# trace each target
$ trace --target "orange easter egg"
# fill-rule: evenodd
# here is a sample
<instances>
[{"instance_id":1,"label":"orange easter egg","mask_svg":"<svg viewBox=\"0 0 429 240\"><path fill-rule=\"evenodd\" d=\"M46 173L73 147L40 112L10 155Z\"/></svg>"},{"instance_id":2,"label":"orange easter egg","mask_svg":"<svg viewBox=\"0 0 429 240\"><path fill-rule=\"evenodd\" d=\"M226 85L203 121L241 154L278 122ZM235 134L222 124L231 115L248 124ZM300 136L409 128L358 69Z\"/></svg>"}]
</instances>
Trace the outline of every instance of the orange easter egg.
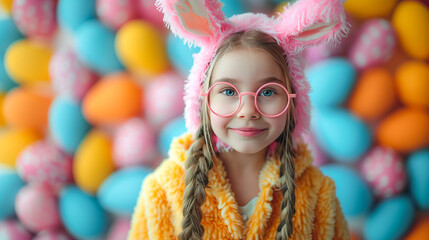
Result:
<instances>
[{"instance_id":1,"label":"orange easter egg","mask_svg":"<svg viewBox=\"0 0 429 240\"><path fill-rule=\"evenodd\" d=\"M376 136L380 145L390 147L402 153L409 153L422 148L429 146L429 114L424 108L405 108L404 109L400 109L388 116L381 122L376 131Z\"/></svg>"},{"instance_id":2,"label":"orange easter egg","mask_svg":"<svg viewBox=\"0 0 429 240\"><path fill-rule=\"evenodd\" d=\"M26 129L9 129L0 132L0 164L8 167L15 168L16 160L20 154L26 147L35 142L39 140L42 136L36 132Z\"/></svg>"},{"instance_id":3,"label":"orange easter egg","mask_svg":"<svg viewBox=\"0 0 429 240\"><path fill-rule=\"evenodd\" d=\"M83 112L86 119L91 123L97 125L116 125L130 118L140 115L142 111L142 89L129 74L123 73L118 73L116 74L108 75L96 83L88 92L83 101Z\"/></svg>"},{"instance_id":4,"label":"orange easter egg","mask_svg":"<svg viewBox=\"0 0 429 240\"><path fill-rule=\"evenodd\" d=\"M19 87L9 92L5 97L3 105L3 113L7 124L14 127L31 129L43 133L47 129L48 123L48 114L50 105L53 98L52 91L46 88L38 88L37 86Z\"/></svg>"},{"instance_id":5,"label":"orange easter egg","mask_svg":"<svg viewBox=\"0 0 429 240\"><path fill-rule=\"evenodd\" d=\"M349 101L349 108L355 115L366 121L372 121L378 119L394 107L396 101L394 80L392 75L386 69L380 68L373 68L363 73L357 82Z\"/></svg>"},{"instance_id":6,"label":"orange easter egg","mask_svg":"<svg viewBox=\"0 0 429 240\"><path fill-rule=\"evenodd\" d=\"M429 107L429 66L427 63L420 61L408 61L401 65L398 69L396 73L396 81L400 98L405 104L410 105Z\"/></svg>"},{"instance_id":7,"label":"orange easter egg","mask_svg":"<svg viewBox=\"0 0 429 240\"><path fill-rule=\"evenodd\" d=\"M425 218L416 222L414 226L409 232L409 234L405 236L404 240L420 240L427 239L429 235L429 218Z\"/></svg>"},{"instance_id":8,"label":"orange easter egg","mask_svg":"<svg viewBox=\"0 0 429 240\"><path fill-rule=\"evenodd\" d=\"M2 112L3 104L4 96L1 92L0 95L0 126L4 126L5 124L5 120L3 114L3 110Z\"/></svg>"}]
</instances>

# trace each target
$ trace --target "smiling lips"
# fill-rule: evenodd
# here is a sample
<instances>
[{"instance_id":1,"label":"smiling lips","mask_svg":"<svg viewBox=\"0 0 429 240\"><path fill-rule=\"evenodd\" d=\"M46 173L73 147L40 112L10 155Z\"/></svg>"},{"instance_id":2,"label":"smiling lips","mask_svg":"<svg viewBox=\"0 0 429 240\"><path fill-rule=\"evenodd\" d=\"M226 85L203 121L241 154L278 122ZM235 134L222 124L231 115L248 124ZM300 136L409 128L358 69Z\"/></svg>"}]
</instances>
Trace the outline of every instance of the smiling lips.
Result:
<instances>
[{"instance_id":1,"label":"smiling lips","mask_svg":"<svg viewBox=\"0 0 429 240\"><path fill-rule=\"evenodd\" d=\"M232 128L231 130L240 135L247 137L249 137L257 135L263 132L266 129L250 128Z\"/></svg>"}]
</instances>

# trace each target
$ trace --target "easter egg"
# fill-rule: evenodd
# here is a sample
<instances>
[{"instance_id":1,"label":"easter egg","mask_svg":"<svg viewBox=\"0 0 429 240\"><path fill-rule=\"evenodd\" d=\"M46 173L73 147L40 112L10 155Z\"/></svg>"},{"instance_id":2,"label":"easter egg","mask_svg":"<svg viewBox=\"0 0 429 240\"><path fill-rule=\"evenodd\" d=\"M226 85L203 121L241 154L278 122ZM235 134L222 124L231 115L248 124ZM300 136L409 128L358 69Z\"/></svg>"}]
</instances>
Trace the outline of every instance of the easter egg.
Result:
<instances>
[{"instance_id":1,"label":"easter egg","mask_svg":"<svg viewBox=\"0 0 429 240\"><path fill-rule=\"evenodd\" d=\"M2 146L0 149L0 164L4 165L8 167L15 168L15 164L16 160L21 152L28 146L32 143L37 141L42 137L39 133L26 129L10 129L0 132L0 146Z\"/></svg>"},{"instance_id":2,"label":"easter egg","mask_svg":"<svg viewBox=\"0 0 429 240\"><path fill-rule=\"evenodd\" d=\"M309 68L305 72L313 90L309 95L313 105L317 107L324 106L333 106L342 104L348 97L352 89L355 82L356 74L355 70L348 60L341 58L334 58L319 62Z\"/></svg>"},{"instance_id":3,"label":"easter egg","mask_svg":"<svg viewBox=\"0 0 429 240\"><path fill-rule=\"evenodd\" d=\"M395 75L398 92L402 102L408 105L415 106L429 107L429 66L427 63L420 61L409 61L402 64L397 70Z\"/></svg>"},{"instance_id":4,"label":"easter egg","mask_svg":"<svg viewBox=\"0 0 429 240\"><path fill-rule=\"evenodd\" d=\"M58 1L57 14L58 20L58 24L63 28L69 31L75 32L83 23L89 20L96 18L96 12L95 8L96 4L96 0L62 0Z\"/></svg>"},{"instance_id":5,"label":"easter egg","mask_svg":"<svg viewBox=\"0 0 429 240\"><path fill-rule=\"evenodd\" d=\"M91 20L83 23L76 31L76 52L79 59L91 69L101 75L122 71L123 67L117 56L115 49L115 34L112 30L105 26L97 20Z\"/></svg>"},{"instance_id":6,"label":"easter egg","mask_svg":"<svg viewBox=\"0 0 429 240\"><path fill-rule=\"evenodd\" d=\"M10 240L14 239L25 240L30 240L33 238L32 237L31 233L26 230L22 225L22 224L17 221L13 220L8 220L6 221L0 221L0 236L6 240L10 239Z\"/></svg>"},{"instance_id":7,"label":"easter egg","mask_svg":"<svg viewBox=\"0 0 429 240\"><path fill-rule=\"evenodd\" d=\"M30 185L27 185L20 190L17 195L15 205L16 211L18 218L23 225L30 230L36 232L48 229L53 229L61 225L61 221L59 216L58 207L58 203L56 198L54 194L44 188Z\"/></svg>"},{"instance_id":8,"label":"easter egg","mask_svg":"<svg viewBox=\"0 0 429 240\"><path fill-rule=\"evenodd\" d=\"M175 68L179 70L182 74L186 75L190 73L189 72L193 64L193 54L200 52L200 47L194 46L190 46L184 43L182 39L172 33L167 36L167 53L170 61Z\"/></svg>"},{"instance_id":9,"label":"easter egg","mask_svg":"<svg viewBox=\"0 0 429 240\"><path fill-rule=\"evenodd\" d=\"M9 92L4 99L3 107L3 111L6 122L8 125L19 128L27 128L44 133L48 126L48 112L52 101L53 95L49 88L42 87L38 88L34 87L19 87Z\"/></svg>"},{"instance_id":10,"label":"easter egg","mask_svg":"<svg viewBox=\"0 0 429 240\"><path fill-rule=\"evenodd\" d=\"M427 238L428 235L429 237L429 218L426 217L417 221L409 232L405 237L404 240L421 240Z\"/></svg>"},{"instance_id":11,"label":"easter egg","mask_svg":"<svg viewBox=\"0 0 429 240\"><path fill-rule=\"evenodd\" d=\"M92 130L84 139L76 152L73 164L73 174L76 184L83 190L94 195L102 183L114 170L114 163L112 157L112 148L110 140L107 135L97 130Z\"/></svg>"},{"instance_id":12,"label":"easter egg","mask_svg":"<svg viewBox=\"0 0 429 240\"><path fill-rule=\"evenodd\" d=\"M409 228L412 224L415 213L414 208L411 201L408 197L404 196L398 196L393 198L386 200L382 202L372 211L364 225L363 234L366 240L400 239Z\"/></svg>"},{"instance_id":13,"label":"easter egg","mask_svg":"<svg viewBox=\"0 0 429 240\"><path fill-rule=\"evenodd\" d=\"M27 1L18 0L13 2L12 9L12 16L17 26L26 36L31 37L42 38L47 39L51 37L55 34L57 28L56 17L56 0L25 0Z\"/></svg>"},{"instance_id":14,"label":"easter egg","mask_svg":"<svg viewBox=\"0 0 429 240\"><path fill-rule=\"evenodd\" d=\"M14 205L16 196L18 192L25 184L17 174L14 170L7 168L3 168L2 169L0 165L0 205L2 206L0 209L0 224L4 220L13 216L15 212Z\"/></svg>"},{"instance_id":15,"label":"easter egg","mask_svg":"<svg viewBox=\"0 0 429 240\"><path fill-rule=\"evenodd\" d=\"M242 1L238 0L220 0L220 1L222 4L222 11L227 18L229 18L233 16L234 15L242 14L242 13L246 12L245 6L243 5Z\"/></svg>"},{"instance_id":16,"label":"easter egg","mask_svg":"<svg viewBox=\"0 0 429 240\"><path fill-rule=\"evenodd\" d=\"M127 238L129 230L130 230L130 222L131 220L127 218L118 218L114 223L112 227L111 227L107 236L107 240L122 240Z\"/></svg>"},{"instance_id":17,"label":"easter egg","mask_svg":"<svg viewBox=\"0 0 429 240\"><path fill-rule=\"evenodd\" d=\"M157 152L156 139L156 135L151 126L147 122L137 118L133 118L121 125L120 125L115 134L113 141L113 152L115 164L120 167L128 167L140 165L148 165L156 156Z\"/></svg>"},{"instance_id":18,"label":"easter egg","mask_svg":"<svg viewBox=\"0 0 429 240\"><path fill-rule=\"evenodd\" d=\"M17 170L22 179L34 185L40 185L48 188L51 190L58 190L66 184L72 182L72 159L55 146L53 142L47 141L37 141L23 150L17 160Z\"/></svg>"},{"instance_id":19,"label":"easter egg","mask_svg":"<svg viewBox=\"0 0 429 240\"><path fill-rule=\"evenodd\" d=\"M427 210L429 209L429 185L427 184L429 181L429 177L427 171L429 168L429 149L426 148L413 153L408 157L407 164L407 173L409 177L410 184L410 191L417 205L420 209Z\"/></svg>"},{"instance_id":20,"label":"easter egg","mask_svg":"<svg viewBox=\"0 0 429 240\"><path fill-rule=\"evenodd\" d=\"M141 86L139 86L132 76L126 73L118 73L110 75L104 77L91 88L83 100L82 108L86 119L93 124L108 125L114 125L119 124L133 117L141 115L142 109L142 98L143 92Z\"/></svg>"},{"instance_id":21,"label":"easter egg","mask_svg":"<svg viewBox=\"0 0 429 240\"><path fill-rule=\"evenodd\" d=\"M35 240L73 240L68 234L62 231L54 230L45 230L40 232L32 239Z\"/></svg>"},{"instance_id":22,"label":"easter egg","mask_svg":"<svg viewBox=\"0 0 429 240\"><path fill-rule=\"evenodd\" d=\"M372 19L365 22L361 27L357 37L354 42L349 51L349 58L352 65L358 70L366 69L383 63L390 59L394 52L394 49L396 45L395 32L389 21L382 19Z\"/></svg>"},{"instance_id":23,"label":"easter egg","mask_svg":"<svg viewBox=\"0 0 429 240\"><path fill-rule=\"evenodd\" d=\"M385 117L376 130L376 138L381 145L393 148L401 153L409 153L418 149L429 146L429 114L424 109L402 108Z\"/></svg>"},{"instance_id":24,"label":"easter egg","mask_svg":"<svg viewBox=\"0 0 429 240\"><path fill-rule=\"evenodd\" d=\"M74 153L80 143L90 129L91 127L84 117L82 111L81 107L78 102L72 100L68 98L59 96L54 100L50 109L49 116L49 129L54 141L59 145L61 149L70 154Z\"/></svg>"},{"instance_id":25,"label":"easter egg","mask_svg":"<svg viewBox=\"0 0 429 240\"><path fill-rule=\"evenodd\" d=\"M52 85L57 94L60 94L72 98L72 99L80 101L87 92L93 85L98 79L97 75L91 71L78 59L76 55L71 49L67 49L63 48L56 51L52 57L49 67L49 71L51 79Z\"/></svg>"},{"instance_id":26,"label":"easter egg","mask_svg":"<svg viewBox=\"0 0 429 240\"><path fill-rule=\"evenodd\" d=\"M110 175L102 184L99 189L97 195L101 205L106 210L116 215L122 216L126 216L131 217L137 202L141 187L143 181L148 174L153 171L147 168L137 167L133 168L128 168L119 170Z\"/></svg>"},{"instance_id":27,"label":"easter egg","mask_svg":"<svg viewBox=\"0 0 429 240\"><path fill-rule=\"evenodd\" d=\"M156 8L156 0L136 0L137 6L136 4L137 12L139 17L150 22L155 25L158 29L163 28L165 27L164 23L163 18L164 15Z\"/></svg>"},{"instance_id":28,"label":"easter egg","mask_svg":"<svg viewBox=\"0 0 429 240\"><path fill-rule=\"evenodd\" d=\"M173 120L164 126L164 127L160 132L158 136L158 145L162 154L167 157L170 146L174 138L178 137L183 134L187 131L186 126L185 119L181 116Z\"/></svg>"},{"instance_id":29,"label":"easter egg","mask_svg":"<svg viewBox=\"0 0 429 240\"><path fill-rule=\"evenodd\" d=\"M4 11L6 13L10 13L12 9L12 4L13 0L0 0L0 10Z\"/></svg>"},{"instance_id":30,"label":"easter egg","mask_svg":"<svg viewBox=\"0 0 429 240\"><path fill-rule=\"evenodd\" d=\"M185 106L183 98L184 90L184 79L180 76L176 74L172 73L168 73L155 78L150 82L146 85L146 92L144 101L145 105L145 115L148 121L152 124L156 126L162 126L182 114Z\"/></svg>"},{"instance_id":31,"label":"easter egg","mask_svg":"<svg viewBox=\"0 0 429 240\"><path fill-rule=\"evenodd\" d=\"M118 29L128 21L133 19L137 17L137 12L135 4L133 0L100 0L96 2L96 9L97 15L102 23L114 29Z\"/></svg>"},{"instance_id":32,"label":"easter egg","mask_svg":"<svg viewBox=\"0 0 429 240\"><path fill-rule=\"evenodd\" d=\"M360 118L368 122L371 122L379 119L391 110L396 105L396 89L393 77L388 70L381 68L374 68L363 71L358 80L349 99L348 105L351 112Z\"/></svg>"},{"instance_id":33,"label":"easter egg","mask_svg":"<svg viewBox=\"0 0 429 240\"><path fill-rule=\"evenodd\" d=\"M387 198L396 195L402 191L405 187L407 178L406 179L405 168L401 156L390 148L384 148L378 146L369 152L363 159L361 172L363 177L368 183L373 190L375 197Z\"/></svg>"},{"instance_id":34,"label":"easter egg","mask_svg":"<svg viewBox=\"0 0 429 240\"><path fill-rule=\"evenodd\" d=\"M3 109L2 111L3 105L4 95L0 93L0 126L4 126L5 124L5 120L3 114Z\"/></svg>"},{"instance_id":35,"label":"easter egg","mask_svg":"<svg viewBox=\"0 0 429 240\"><path fill-rule=\"evenodd\" d=\"M5 68L4 59L3 57L0 57L0 92L4 92L5 93L18 86L18 85L7 73Z\"/></svg>"},{"instance_id":36,"label":"easter egg","mask_svg":"<svg viewBox=\"0 0 429 240\"><path fill-rule=\"evenodd\" d=\"M429 57L429 36L428 23L429 25L429 8L420 2L414 1L401 1L396 8L392 17L392 23L395 29L401 46L408 54L414 58L422 60L427 60Z\"/></svg>"},{"instance_id":37,"label":"easter egg","mask_svg":"<svg viewBox=\"0 0 429 240\"><path fill-rule=\"evenodd\" d=\"M363 179L359 175L355 170L345 166L331 164L329 165L325 165L320 168L323 173L324 174L330 177L335 181L336 193L338 199L340 203L342 209L346 217L354 217L363 214L367 213L369 211L373 201L373 197L370 189Z\"/></svg>"},{"instance_id":38,"label":"easter egg","mask_svg":"<svg viewBox=\"0 0 429 240\"><path fill-rule=\"evenodd\" d=\"M49 62L52 54L52 50L49 47L37 42L30 40L26 39L24 40L16 41L9 47L5 55L5 66L8 73L16 82L21 83L27 83L44 82L49 81L49 72L48 74Z\"/></svg>"},{"instance_id":39,"label":"easter egg","mask_svg":"<svg viewBox=\"0 0 429 240\"><path fill-rule=\"evenodd\" d=\"M16 26L14 21L10 18L2 18L4 19L0 19L0 33L2 36L2 38L0 38L0 56L4 56L3 55L8 47L10 45L15 41L16 41L23 38L23 36Z\"/></svg>"},{"instance_id":40,"label":"easter egg","mask_svg":"<svg viewBox=\"0 0 429 240\"><path fill-rule=\"evenodd\" d=\"M62 192L59 199L59 207L61 219L63 224L69 233L71 233L75 238L82 239L86 239L100 237L103 235L107 228L107 215L102 208L95 197L91 196L84 192L76 186L71 185L65 188Z\"/></svg>"},{"instance_id":41,"label":"easter egg","mask_svg":"<svg viewBox=\"0 0 429 240\"><path fill-rule=\"evenodd\" d=\"M340 109L335 109L326 108L313 111L314 112L314 116L312 120L311 126L317 141L324 152L334 159L343 162L354 162L357 160L367 151L371 144L372 140L371 132L368 126L359 119L346 110Z\"/></svg>"},{"instance_id":42,"label":"easter egg","mask_svg":"<svg viewBox=\"0 0 429 240\"><path fill-rule=\"evenodd\" d=\"M164 40L160 32L153 26L147 22L139 20L135 20L125 24L117 33L116 44L117 52L121 60L126 67L128 69L140 75L154 75L159 74L165 71L169 68L169 64Z\"/></svg>"},{"instance_id":43,"label":"easter egg","mask_svg":"<svg viewBox=\"0 0 429 240\"><path fill-rule=\"evenodd\" d=\"M349 13L354 17L361 20L366 19L378 17L382 17L386 18L389 17L392 11L396 4L397 0L349 0L344 3L345 10Z\"/></svg>"}]
</instances>

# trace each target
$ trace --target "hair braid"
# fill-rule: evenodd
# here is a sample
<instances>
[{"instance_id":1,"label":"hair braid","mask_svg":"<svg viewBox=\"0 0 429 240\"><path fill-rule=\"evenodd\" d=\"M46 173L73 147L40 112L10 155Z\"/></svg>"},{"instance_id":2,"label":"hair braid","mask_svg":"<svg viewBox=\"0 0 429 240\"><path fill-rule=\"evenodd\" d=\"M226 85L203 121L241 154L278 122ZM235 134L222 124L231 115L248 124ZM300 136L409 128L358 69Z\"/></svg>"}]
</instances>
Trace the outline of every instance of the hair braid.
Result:
<instances>
[{"instance_id":1,"label":"hair braid","mask_svg":"<svg viewBox=\"0 0 429 240\"><path fill-rule=\"evenodd\" d=\"M185 182L186 186L184 191L183 200L183 212L182 231L179 235L179 240L198 240L202 239L205 230L201 224L202 216L201 207L206 199L205 189L208 184L208 171L212 168L213 164L210 151L206 144L206 135L201 127L197 132L195 142L189 147L189 155L185 162Z\"/></svg>"}]
</instances>

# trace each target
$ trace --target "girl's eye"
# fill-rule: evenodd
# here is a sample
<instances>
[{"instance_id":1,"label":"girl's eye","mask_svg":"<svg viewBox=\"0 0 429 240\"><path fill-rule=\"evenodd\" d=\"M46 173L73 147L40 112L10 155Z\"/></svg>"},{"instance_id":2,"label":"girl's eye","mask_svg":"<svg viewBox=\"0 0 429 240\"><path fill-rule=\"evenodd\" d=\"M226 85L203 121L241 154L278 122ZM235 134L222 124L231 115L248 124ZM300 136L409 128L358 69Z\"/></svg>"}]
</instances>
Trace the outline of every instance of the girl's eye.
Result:
<instances>
[{"instance_id":1,"label":"girl's eye","mask_svg":"<svg viewBox=\"0 0 429 240\"><path fill-rule=\"evenodd\" d=\"M232 89L226 89L221 92L227 96L234 96L235 95L235 91Z\"/></svg>"},{"instance_id":2,"label":"girl's eye","mask_svg":"<svg viewBox=\"0 0 429 240\"><path fill-rule=\"evenodd\" d=\"M274 91L270 90L264 90L262 91L261 92L261 96L268 96L266 97L274 95Z\"/></svg>"}]
</instances>

